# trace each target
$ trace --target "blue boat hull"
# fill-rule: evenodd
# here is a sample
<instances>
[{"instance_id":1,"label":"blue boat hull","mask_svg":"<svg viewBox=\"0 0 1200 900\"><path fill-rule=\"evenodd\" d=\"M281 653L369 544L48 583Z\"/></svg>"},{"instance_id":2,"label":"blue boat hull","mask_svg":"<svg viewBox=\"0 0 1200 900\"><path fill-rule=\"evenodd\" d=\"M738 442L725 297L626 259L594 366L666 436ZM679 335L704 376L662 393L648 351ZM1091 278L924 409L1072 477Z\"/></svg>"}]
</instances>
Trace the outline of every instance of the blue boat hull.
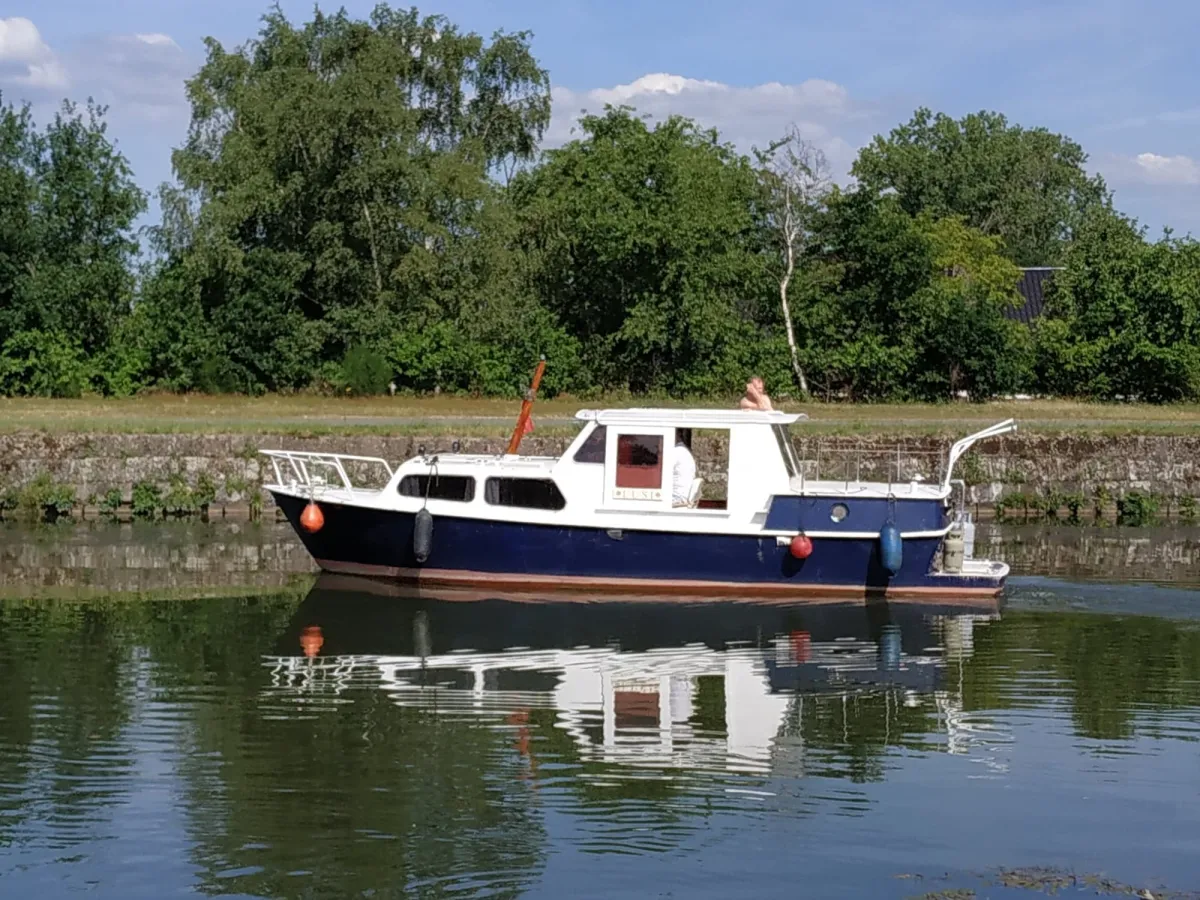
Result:
<instances>
[{"instance_id":1,"label":"blue boat hull","mask_svg":"<svg viewBox=\"0 0 1200 900\"><path fill-rule=\"evenodd\" d=\"M941 543L940 537L904 540L902 565L893 576L883 566L878 539L850 538L816 539L810 557L798 561L775 538L540 525L435 515L430 556L419 564L412 548L415 514L323 503L324 525L315 535L305 531L298 522L307 500L280 493L274 499L320 567L331 572L388 577L434 584L555 589L680 591L728 595L856 595L995 594L1003 587L1002 578L932 575L933 563Z\"/></svg>"}]
</instances>

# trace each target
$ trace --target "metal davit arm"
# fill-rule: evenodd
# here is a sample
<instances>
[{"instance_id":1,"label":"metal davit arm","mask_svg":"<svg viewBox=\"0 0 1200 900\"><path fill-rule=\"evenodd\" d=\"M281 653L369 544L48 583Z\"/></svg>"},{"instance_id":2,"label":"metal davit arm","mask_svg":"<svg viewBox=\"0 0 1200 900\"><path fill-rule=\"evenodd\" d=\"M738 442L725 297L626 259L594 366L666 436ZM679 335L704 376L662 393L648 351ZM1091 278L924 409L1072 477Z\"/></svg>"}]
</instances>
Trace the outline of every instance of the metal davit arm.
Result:
<instances>
[{"instance_id":1,"label":"metal davit arm","mask_svg":"<svg viewBox=\"0 0 1200 900\"><path fill-rule=\"evenodd\" d=\"M978 441L999 436L1013 432L1018 429L1014 419L1008 419L976 433L963 438L953 444L949 452L947 466L943 481L943 488L949 491L954 469L960 458Z\"/></svg>"}]
</instances>

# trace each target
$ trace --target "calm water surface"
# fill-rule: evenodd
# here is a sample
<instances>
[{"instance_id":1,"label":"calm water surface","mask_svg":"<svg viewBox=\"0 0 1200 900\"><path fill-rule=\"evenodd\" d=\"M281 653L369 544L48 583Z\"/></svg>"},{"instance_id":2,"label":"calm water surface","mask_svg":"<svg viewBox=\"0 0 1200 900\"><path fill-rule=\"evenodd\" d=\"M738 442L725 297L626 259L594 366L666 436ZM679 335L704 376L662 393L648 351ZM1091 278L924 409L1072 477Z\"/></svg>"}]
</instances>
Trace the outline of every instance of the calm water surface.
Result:
<instances>
[{"instance_id":1,"label":"calm water surface","mask_svg":"<svg viewBox=\"0 0 1200 900\"><path fill-rule=\"evenodd\" d=\"M982 549L1007 555L1021 573L1001 606L961 608L911 604L760 606L742 603L523 603L465 598L413 599L361 581L314 577L286 531L272 527L194 526L0 533L0 897L507 897L909 897L959 888L994 897L1030 897L1014 880L1081 896L1122 888L1183 893L1200 889L1200 595L1200 531L991 530L981 533ZM1057 872L1111 878L1114 883L1061 884Z\"/></svg>"}]
</instances>

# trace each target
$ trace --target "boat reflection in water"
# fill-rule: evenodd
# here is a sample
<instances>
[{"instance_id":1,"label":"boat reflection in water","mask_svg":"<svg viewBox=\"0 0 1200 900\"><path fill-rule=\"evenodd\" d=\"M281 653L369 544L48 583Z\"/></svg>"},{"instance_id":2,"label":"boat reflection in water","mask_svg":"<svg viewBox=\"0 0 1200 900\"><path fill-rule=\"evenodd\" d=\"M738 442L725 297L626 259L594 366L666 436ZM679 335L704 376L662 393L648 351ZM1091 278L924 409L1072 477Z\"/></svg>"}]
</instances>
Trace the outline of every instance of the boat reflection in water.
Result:
<instances>
[{"instance_id":1,"label":"boat reflection in water","mask_svg":"<svg viewBox=\"0 0 1200 900\"><path fill-rule=\"evenodd\" d=\"M804 769L804 718L826 707L884 695L887 715L899 721L901 708L934 705L923 739L940 732L948 752L966 752L973 730L961 719L961 663L971 655L975 630L1000 617L998 600L882 602L682 601L678 598L629 597L590 602L550 597L492 599L479 594L441 590L432 595L415 588L347 576L322 575L296 614L273 656L267 658L271 694L332 698L369 686L386 692L398 704L444 715L489 716L519 729L533 710L546 710L575 745L581 760L635 767L714 769L767 775L787 758L792 775Z\"/></svg>"}]
</instances>

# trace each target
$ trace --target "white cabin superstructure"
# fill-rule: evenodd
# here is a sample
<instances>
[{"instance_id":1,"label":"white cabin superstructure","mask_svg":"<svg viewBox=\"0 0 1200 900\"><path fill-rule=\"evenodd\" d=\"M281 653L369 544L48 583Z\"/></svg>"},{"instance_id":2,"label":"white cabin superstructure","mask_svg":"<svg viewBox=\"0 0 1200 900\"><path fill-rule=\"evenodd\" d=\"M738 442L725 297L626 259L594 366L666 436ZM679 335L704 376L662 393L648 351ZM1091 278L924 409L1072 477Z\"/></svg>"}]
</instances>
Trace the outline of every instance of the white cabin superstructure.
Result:
<instances>
[{"instance_id":1,"label":"white cabin superstructure","mask_svg":"<svg viewBox=\"0 0 1200 900\"><path fill-rule=\"evenodd\" d=\"M965 439L952 447L946 479L932 483L914 480L903 483L805 479L804 465L796 453L789 427L808 418L796 413L710 409L645 409L582 410L575 416L584 426L561 457L424 452L394 469L383 459L287 451L263 451L273 462L275 479L268 489L324 503L361 505L410 513L424 507L433 513L530 523L659 529L791 537L796 529L765 529L767 509L772 496L787 495L876 499L897 498L947 501L953 489L948 471L972 442L1012 429L1011 420ZM705 504L675 505L672 500L672 474L678 454L677 435L683 430L725 435L728 449L725 498ZM389 474L383 489L358 487L344 462L375 465ZM523 488L535 486L549 496L548 502L509 503L497 495L505 480ZM445 489L426 491L426 478L446 483ZM697 502L703 490L703 477L694 487ZM839 529L828 536L849 537ZM489 497L488 481L497 487Z\"/></svg>"}]
</instances>

